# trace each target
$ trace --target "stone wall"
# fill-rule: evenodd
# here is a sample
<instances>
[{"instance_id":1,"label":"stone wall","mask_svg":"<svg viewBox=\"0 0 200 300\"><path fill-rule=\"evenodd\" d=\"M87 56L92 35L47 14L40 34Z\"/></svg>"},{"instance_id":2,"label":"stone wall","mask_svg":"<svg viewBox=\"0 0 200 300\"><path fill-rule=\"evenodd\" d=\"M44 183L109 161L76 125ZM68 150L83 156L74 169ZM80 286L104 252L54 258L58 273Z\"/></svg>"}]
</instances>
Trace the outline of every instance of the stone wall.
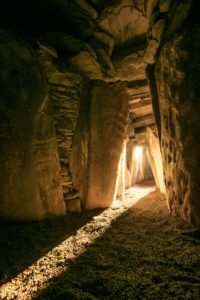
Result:
<instances>
[{"instance_id":1,"label":"stone wall","mask_svg":"<svg viewBox=\"0 0 200 300\"><path fill-rule=\"evenodd\" d=\"M89 130L90 126L89 124L90 120L91 98L90 89L91 91L91 82L86 82L82 91L80 102L80 107L74 136L71 156L70 157L70 168L72 175L72 179L74 187L78 192L82 207L85 207L87 197L88 183L88 170L89 148L89 136L90 138Z\"/></svg>"},{"instance_id":2,"label":"stone wall","mask_svg":"<svg viewBox=\"0 0 200 300\"><path fill-rule=\"evenodd\" d=\"M1 163L0 174L0 217L5 219L24 220L30 220L41 219L54 216L64 215L66 210L63 195L61 183L60 166L58 157L54 123L48 93L48 86L35 52L26 42L13 34L5 30L0 30L0 66L1 70L0 77L0 143L1 147L0 152L0 159Z\"/></svg>"},{"instance_id":3,"label":"stone wall","mask_svg":"<svg viewBox=\"0 0 200 300\"><path fill-rule=\"evenodd\" d=\"M199 84L199 76L200 60L199 56L200 46L200 26L194 24L180 28L178 32L167 42L162 47L155 65L155 74L157 83L158 97L160 107L161 127L161 147L167 192L167 197L170 209L174 214L179 215L187 221L191 222L197 225L200 225L200 205L199 200L200 192L199 185L200 171L199 167L200 163L200 148L199 121L200 117Z\"/></svg>"},{"instance_id":4,"label":"stone wall","mask_svg":"<svg viewBox=\"0 0 200 300\"><path fill-rule=\"evenodd\" d=\"M74 178L74 182L72 182L72 170L77 168L74 165L71 171L69 164L72 150L72 145L74 142L74 137L81 100L83 98L85 82L82 77L83 76L68 70L70 69L59 64L59 60L57 60L57 51L50 46L39 42L39 54L41 63L44 69L49 86L49 94L52 107L52 113L54 118L56 133L56 140L57 142L59 159L61 167L62 185L64 198L67 207L67 211L81 211L80 201L77 193L77 189L75 189L76 183L76 175Z\"/></svg>"},{"instance_id":5,"label":"stone wall","mask_svg":"<svg viewBox=\"0 0 200 300\"><path fill-rule=\"evenodd\" d=\"M79 103L81 87L80 77L66 72L62 74L64 80L62 81L60 77L56 80L50 82L50 98L53 108L55 119L56 134L56 138L58 146L58 150L59 158L61 165L62 182L64 195L73 190L72 181L69 165L69 161L72 148L72 144L79 108ZM75 83L74 77L79 80Z\"/></svg>"},{"instance_id":6,"label":"stone wall","mask_svg":"<svg viewBox=\"0 0 200 300\"><path fill-rule=\"evenodd\" d=\"M200 204L198 199L200 194L199 184L199 167L200 163L199 156L199 119L200 115L199 98L199 70L200 66L199 53L200 46L199 8L199 1L187 0L189 1L154 0L156 1L149 1L147 7L149 21L148 40L148 46L146 50L146 61L152 64L146 68L148 77L156 121L158 128L160 144L162 156L167 198L170 210L173 214L181 216L185 220L196 225L200 225Z\"/></svg>"}]
</instances>

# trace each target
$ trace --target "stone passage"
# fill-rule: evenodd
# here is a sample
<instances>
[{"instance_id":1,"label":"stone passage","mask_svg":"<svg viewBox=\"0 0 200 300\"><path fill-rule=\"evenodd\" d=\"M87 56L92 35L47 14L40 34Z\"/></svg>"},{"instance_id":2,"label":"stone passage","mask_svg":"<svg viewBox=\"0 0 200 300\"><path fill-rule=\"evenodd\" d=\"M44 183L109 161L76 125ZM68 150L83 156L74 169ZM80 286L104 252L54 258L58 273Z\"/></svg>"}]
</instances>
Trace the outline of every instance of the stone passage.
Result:
<instances>
[{"instance_id":1,"label":"stone passage","mask_svg":"<svg viewBox=\"0 0 200 300\"><path fill-rule=\"evenodd\" d=\"M200 67L199 54L200 45L199 34L200 30L199 19L200 2L196 0L111 0L74 0L70 1L50 0L30 1L21 0L17 1L8 0L0 2L0 18L1 22L0 39L0 136L1 140L0 151L1 166L0 173L0 217L14 219L42 219L65 214L65 203L68 211L79 211L83 208L91 209L100 206L107 206L130 185L151 177L153 172L157 186L166 193L170 212L193 224L200 225L200 192L199 119L200 115L199 102L199 71ZM143 147L143 157L139 166L137 159L137 147ZM128 105L128 121L125 115Z\"/></svg>"}]
</instances>

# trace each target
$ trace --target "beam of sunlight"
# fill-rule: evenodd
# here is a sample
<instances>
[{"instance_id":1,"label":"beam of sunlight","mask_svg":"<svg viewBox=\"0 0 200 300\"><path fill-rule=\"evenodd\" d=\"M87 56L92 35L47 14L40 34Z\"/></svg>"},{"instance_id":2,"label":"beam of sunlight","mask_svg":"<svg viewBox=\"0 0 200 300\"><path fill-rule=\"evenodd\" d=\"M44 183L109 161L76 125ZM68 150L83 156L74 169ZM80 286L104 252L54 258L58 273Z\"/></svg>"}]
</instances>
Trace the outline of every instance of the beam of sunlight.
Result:
<instances>
[{"instance_id":1,"label":"beam of sunlight","mask_svg":"<svg viewBox=\"0 0 200 300\"><path fill-rule=\"evenodd\" d=\"M122 161L122 175L123 187L122 198L124 197L125 185L125 175L126 159L126 142L124 142L124 147L122 155L123 156Z\"/></svg>"},{"instance_id":2,"label":"beam of sunlight","mask_svg":"<svg viewBox=\"0 0 200 300\"><path fill-rule=\"evenodd\" d=\"M120 174L121 165L122 155L121 155L118 165L117 177L116 181L115 190L113 198L113 206L115 204L117 197L118 188L119 184Z\"/></svg>"},{"instance_id":3,"label":"beam of sunlight","mask_svg":"<svg viewBox=\"0 0 200 300\"><path fill-rule=\"evenodd\" d=\"M141 172L142 175L142 164L143 154L143 150L142 146L136 146L135 150L136 160L136 166L135 177L134 181L136 184L138 175L139 169Z\"/></svg>"},{"instance_id":4,"label":"beam of sunlight","mask_svg":"<svg viewBox=\"0 0 200 300\"><path fill-rule=\"evenodd\" d=\"M125 200L119 203L115 202L115 206L109 207L97 216L93 217L92 221L83 226L73 235L69 237L38 260L32 265L26 269L10 281L0 287L0 299L24 299L28 300L35 296L42 290L48 287L52 280L62 274L67 268L70 262L86 251L87 247L103 234L110 227L112 222L131 207L131 206L135 204L143 197L155 190L155 187L148 187L142 188L136 186L125 191Z\"/></svg>"},{"instance_id":5,"label":"beam of sunlight","mask_svg":"<svg viewBox=\"0 0 200 300\"><path fill-rule=\"evenodd\" d=\"M142 155L143 150L142 152L143 148L140 146L136 146L136 157L137 161L141 159L139 158L143 156Z\"/></svg>"},{"instance_id":6,"label":"beam of sunlight","mask_svg":"<svg viewBox=\"0 0 200 300\"><path fill-rule=\"evenodd\" d=\"M115 205L116 200L117 202L117 197L118 191L120 180L122 180L123 190L122 189L122 194L121 196L123 200L123 196L125 188L125 175L126 159L126 143L124 140L123 149L120 158L118 166L118 173L116 181L115 190L113 200L113 205Z\"/></svg>"}]
</instances>

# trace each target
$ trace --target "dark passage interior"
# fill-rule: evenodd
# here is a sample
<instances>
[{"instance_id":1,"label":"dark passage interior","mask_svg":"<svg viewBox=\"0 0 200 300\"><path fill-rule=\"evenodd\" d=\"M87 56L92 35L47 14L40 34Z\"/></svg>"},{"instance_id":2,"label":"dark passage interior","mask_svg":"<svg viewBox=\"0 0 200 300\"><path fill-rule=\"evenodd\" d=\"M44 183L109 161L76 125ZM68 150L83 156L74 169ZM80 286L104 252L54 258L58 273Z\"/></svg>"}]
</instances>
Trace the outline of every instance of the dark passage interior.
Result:
<instances>
[{"instance_id":1,"label":"dark passage interior","mask_svg":"<svg viewBox=\"0 0 200 300\"><path fill-rule=\"evenodd\" d=\"M200 181L200 30L199 16L200 5L198 0L40 0L20 1L8 0L0 2L0 235L0 299L11 299L104 299L199 299L200 277L199 269Z\"/></svg>"}]
</instances>

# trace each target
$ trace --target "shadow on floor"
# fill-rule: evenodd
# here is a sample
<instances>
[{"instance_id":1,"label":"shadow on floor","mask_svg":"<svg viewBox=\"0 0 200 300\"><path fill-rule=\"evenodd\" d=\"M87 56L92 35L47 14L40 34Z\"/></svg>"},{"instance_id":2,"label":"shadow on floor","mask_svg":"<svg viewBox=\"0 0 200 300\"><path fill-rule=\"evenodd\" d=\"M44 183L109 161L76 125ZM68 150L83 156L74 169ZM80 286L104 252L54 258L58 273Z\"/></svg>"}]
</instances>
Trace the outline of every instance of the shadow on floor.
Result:
<instances>
[{"instance_id":1,"label":"shadow on floor","mask_svg":"<svg viewBox=\"0 0 200 300\"><path fill-rule=\"evenodd\" d=\"M21 223L17 222L0 222L0 285L5 283L32 264L49 251L68 237L75 233L81 227L91 221L93 217L99 214L104 210L98 209L88 212L84 212L80 214L69 214L64 217L36 222L25 222Z\"/></svg>"},{"instance_id":2,"label":"shadow on floor","mask_svg":"<svg viewBox=\"0 0 200 300\"><path fill-rule=\"evenodd\" d=\"M200 240L200 229L195 229L197 230L193 230L186 232L181 233L186 236L190 237L194 239Z\"/></svg>"}]
</instances>

